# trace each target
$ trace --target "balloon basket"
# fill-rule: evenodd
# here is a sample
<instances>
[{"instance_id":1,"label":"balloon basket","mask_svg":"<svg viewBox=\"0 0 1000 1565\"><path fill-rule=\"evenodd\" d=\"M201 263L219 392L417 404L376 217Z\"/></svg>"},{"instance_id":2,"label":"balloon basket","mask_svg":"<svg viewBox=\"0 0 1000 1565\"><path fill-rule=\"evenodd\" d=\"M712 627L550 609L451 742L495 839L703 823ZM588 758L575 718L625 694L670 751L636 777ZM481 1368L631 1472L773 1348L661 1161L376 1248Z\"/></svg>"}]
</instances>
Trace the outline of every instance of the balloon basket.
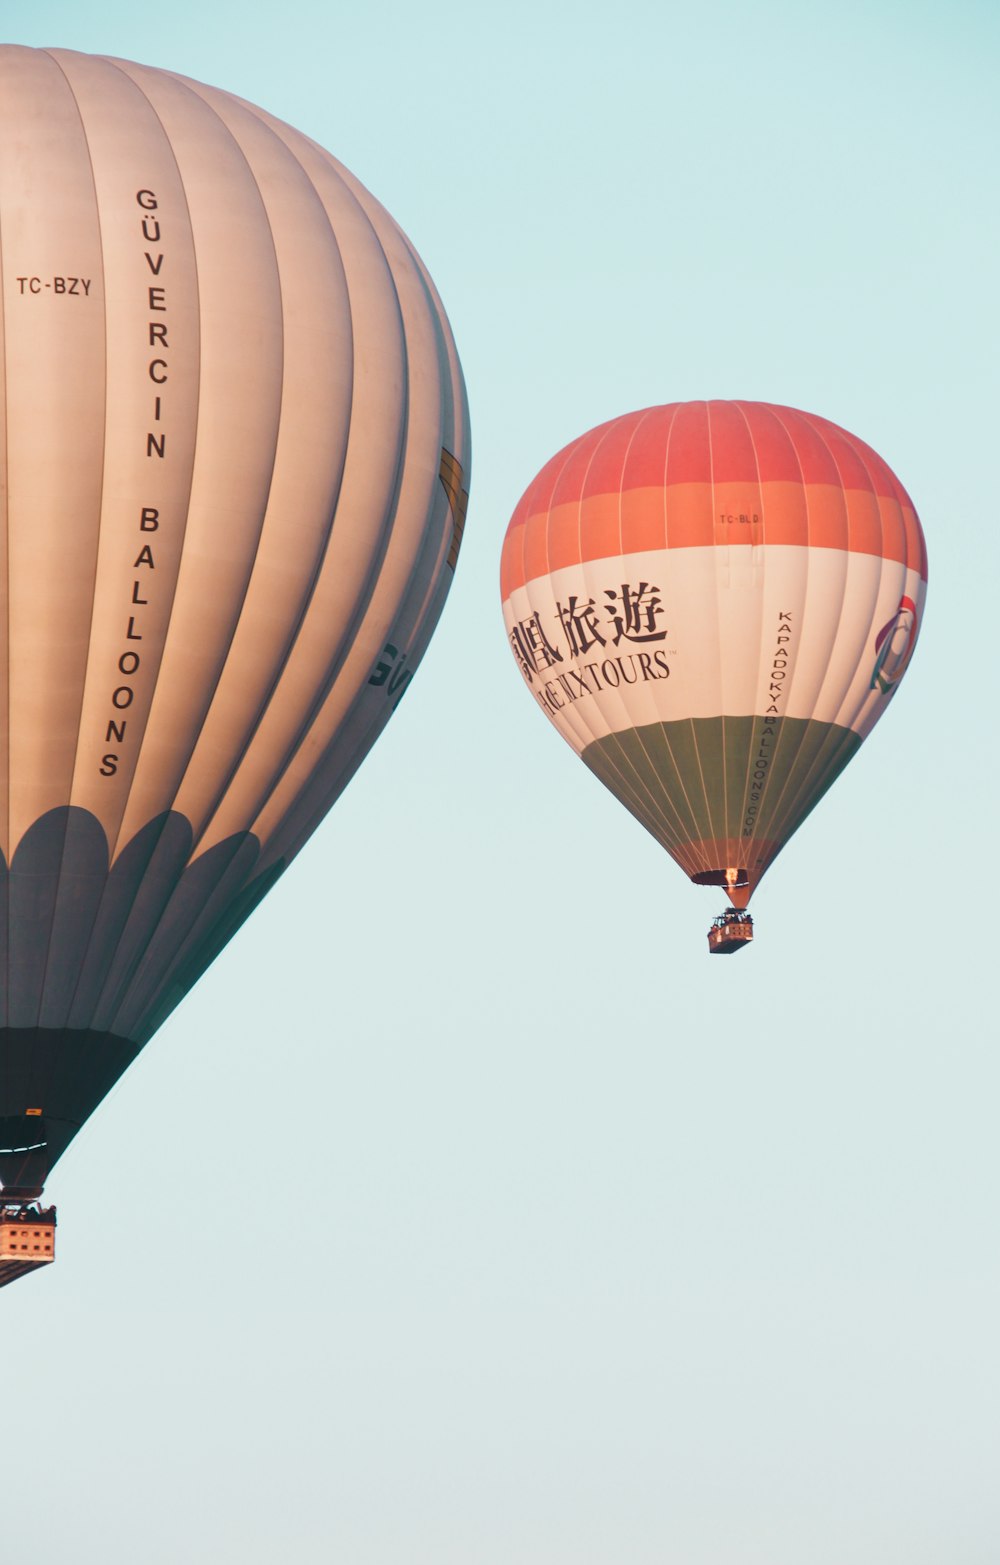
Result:
<instances>
[{"instance_id":1,"label":"balloon basket","mask_svg":"<svg viewBox=\"0 0 1000 1565\"><path fill-rule=\"evenodd\" d=\"M4 1196L0 1191L0 1288L24 1275L55 1262L55 1248L56 1207L42 1207L37 1204L4 1204Z\"/></svg>"},{"instance_id":2,"label":"balloon basket","mask_svg":"<svg viewBox=\"0 0 1000 1565\"><path fill-rule=\"evenodd\" d=\"M708 944L710 954L730 954L745 948L753 939L753 920L749 913L742 910L728 909L715 919L708 932Z\"/></svg>"}]
</instances>

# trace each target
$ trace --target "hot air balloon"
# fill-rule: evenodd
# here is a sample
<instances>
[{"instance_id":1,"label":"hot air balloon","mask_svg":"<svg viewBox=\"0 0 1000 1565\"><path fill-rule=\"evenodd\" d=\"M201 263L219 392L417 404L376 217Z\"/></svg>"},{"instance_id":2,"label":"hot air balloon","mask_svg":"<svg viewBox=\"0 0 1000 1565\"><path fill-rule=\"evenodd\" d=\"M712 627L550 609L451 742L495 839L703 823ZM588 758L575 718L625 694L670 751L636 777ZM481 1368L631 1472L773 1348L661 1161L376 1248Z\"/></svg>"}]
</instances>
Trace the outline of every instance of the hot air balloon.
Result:
<instances>
[{"instance_id":1,"label":"hot air balloon","mask_svg":"<svg viewBox=\"0 0 1000 1565\"><path fill-rule=\"evenodd\" d=\"M3 746L0 1092L0 1201L8 1207L38 1196L49 1171L82 1123L293 858L348 782L410 684L440 613L456 564L467 504L470 436L463 381L449 326L431 279L406 237L357 179L312 141L243 100L168 72L69 51L0 48L0 239L3 357L0 722Z\"/></svg>"},{"instance_id":2,"label":"hot air balloon","mask_svg":"<svg viewBox=\"0 0 1000 1565\"><path fill-rule=\"evenodd\" d=\"M828 420L787 407L754 402L712 400L654 407L611 420L569 444L541 470L516 507L502 548L501 591L507 636L527 687L551 723L696 884L724 887L732 904L709 931L709 951L724 954L744 948L754 936L747 904L762 876L885 711L911 659L922 614L927 576L925 541L912 502L885 462L863 442Z\"/></svg>"}]
</instances>

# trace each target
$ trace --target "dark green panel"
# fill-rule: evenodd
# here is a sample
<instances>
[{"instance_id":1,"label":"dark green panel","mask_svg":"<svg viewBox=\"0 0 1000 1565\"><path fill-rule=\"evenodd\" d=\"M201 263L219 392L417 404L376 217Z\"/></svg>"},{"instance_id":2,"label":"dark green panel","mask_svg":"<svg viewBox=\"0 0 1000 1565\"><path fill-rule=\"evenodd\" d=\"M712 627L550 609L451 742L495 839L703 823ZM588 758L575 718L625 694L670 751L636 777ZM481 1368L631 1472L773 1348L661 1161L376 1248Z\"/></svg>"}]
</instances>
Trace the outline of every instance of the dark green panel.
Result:
<instances>
[{"instance_id":1,"label":"dark green panel","mask_svg":"<svg viewBox=\"0 0 1000 1565\"><path fill-rule=\"evenodd\" d=\"M109 866L107 844L100 824L86 810L66 806L46 813L23 837L9 872L0 854L0 1186L36 1191L79 1128L134 1059L141 1046L211 962L282 871L281 861L258 875L259 843L251 833L236 833L193 859L191 824L177 812L166 812L146 825Z\"/></svg>"},{"instance_id":2,"label":"dark green panel","mask_svg":"<svg viewBox=\"0 0 1000 1565\"><path fill-rule=\"evenodd\" d=\"M81 1126L139 1052L139 1045L116 1035L89 1030L32 1028L0 1028L0 1179L9 1197L11 1188L39 1192L52 1167Z\"/></svg>"},{"instance_id":3,"label":"dark green panel","mask_svg":"<svg viewBox=\"0 0 1000 1565\"><path fill-rule=\"evenodd\" d=\"M592 743L583 751L583 761L670 852L681 851L688 842L735 837L747 845L743 864L759 872L775 854L766 844L782 844L795 831L854 754L862 741L851 729L813 719L746 717L705 718L642 726Z\"/></svg>"}]
</instances>

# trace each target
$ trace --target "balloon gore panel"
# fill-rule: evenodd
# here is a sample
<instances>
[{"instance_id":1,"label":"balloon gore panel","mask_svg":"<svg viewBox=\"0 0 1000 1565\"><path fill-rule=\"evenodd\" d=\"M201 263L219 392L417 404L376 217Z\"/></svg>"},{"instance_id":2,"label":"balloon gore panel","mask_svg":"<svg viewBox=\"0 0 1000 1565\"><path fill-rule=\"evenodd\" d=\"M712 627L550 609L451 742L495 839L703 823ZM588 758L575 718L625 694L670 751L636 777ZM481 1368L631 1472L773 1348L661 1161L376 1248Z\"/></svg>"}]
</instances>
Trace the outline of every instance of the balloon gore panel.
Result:
<instances>
[{"instance_id":1,"label":"balloon gore panel","mask_svg":"<svg viewBox=\"0 0 1000 1565\"><path fill-rule=\"evenodd\" d=\"M191 860L191 826L181 815L168 814L150 823L110 866L101 825L83 810L66 808L49 812L25 837L9 870L0 858L0 905L7 928L9 972L0 1037L0 1112L9 1142L0 1148L0 1182L40 1184L79 1128L149 1038L279 877L280 864L258 874L259 845L249 833L228 840Z\"/></svg>"}]
</instances>

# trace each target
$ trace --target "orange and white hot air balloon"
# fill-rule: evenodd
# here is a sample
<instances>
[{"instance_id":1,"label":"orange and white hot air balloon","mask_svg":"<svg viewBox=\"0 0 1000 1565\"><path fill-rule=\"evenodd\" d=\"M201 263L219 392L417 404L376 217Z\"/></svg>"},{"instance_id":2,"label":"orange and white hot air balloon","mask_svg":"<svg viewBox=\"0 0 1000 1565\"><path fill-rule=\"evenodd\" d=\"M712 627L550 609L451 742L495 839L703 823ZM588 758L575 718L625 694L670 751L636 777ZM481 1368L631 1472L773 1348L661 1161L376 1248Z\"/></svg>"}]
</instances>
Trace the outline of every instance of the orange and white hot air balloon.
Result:
<instances>
[{"instance_id":1,"label":"orange and white hot air balloon","mask_svg":"<svg viewBox=\"0 0 1000 1565\"><path fill-rule=\"evenodd\" d=\"M350 173L312 141L246 102L168 72L67 51L0 48L0 260L2 267L0 647L0 1202L35 1194L75 1131L310 836L388 720L426 648L452 579L467 503L470 434L461 372L445 314L424 266L395 222Z\"/></svg>"},{"instance_id":2,"label":"orange and white hot air balloon","mask_svg":"<svg viewBox=\"0 0 1000 1565\"><path fill-rule=\"evenodd\" d=\"M657 406L612 420L571 443L543 468L516 507L503 547L501 587L507 635L526 685L545 714L591 769L661 843L693 882L725 888L735 908L743 909L765 871L883 714L910 660L922 615L927 575L925 541L912 501L884 461L863 442L827 420L790 408L754 402L718 401ZM750 935L750 921L729 915L710 948L734 949Z\"/></svg>"}]
</instances>

